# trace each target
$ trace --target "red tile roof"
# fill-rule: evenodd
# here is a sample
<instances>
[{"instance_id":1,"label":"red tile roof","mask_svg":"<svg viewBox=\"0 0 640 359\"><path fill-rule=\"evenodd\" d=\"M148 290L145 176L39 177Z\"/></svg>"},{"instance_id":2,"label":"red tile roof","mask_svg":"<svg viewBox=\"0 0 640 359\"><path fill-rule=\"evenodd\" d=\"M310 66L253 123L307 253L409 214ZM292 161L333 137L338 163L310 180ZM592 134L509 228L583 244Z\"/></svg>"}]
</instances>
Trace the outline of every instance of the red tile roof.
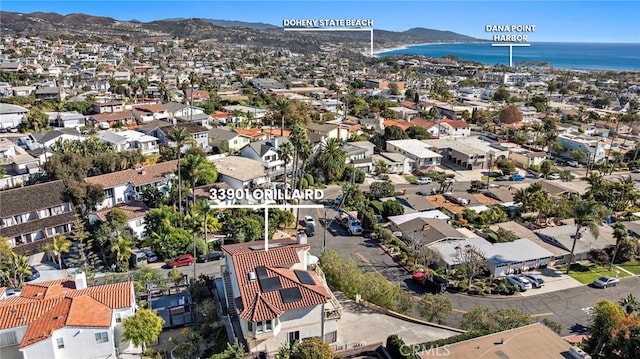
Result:
<instances>
[{"instance_id":1,"label":"red tile roof","mask_svg":"<svg viewBox=\"0 0 640 359\"><path fill-rule=\"evenodd\" d=\"M384 120L384 122L383 123L385 127L395 126L399 127L404 130L408 129L411 125L409 122L396 120L391 120L387 119L389 120Z\"/></svg>"},{"instance_id":2,"label":"red tile roof","mask_svg":"<svg viewBox=\"0 0 640 359\"><path fill-rule=\"evenodd\" d=\"M127 282L91 287L79 290L75 290L75 280L71 278L28 284L23 288L21 296L0 300L0 330L27 325L27 330L19 347L24 347L51 337L54 331L66 326L85 327L110 327L112 318L112 310L131 307L135 304L134 300L132 282Z\"/></svg>"},{"instance_id":3,"label":"red tile roof","mask_svg":"<svg viewBox=\"0 0 640 359\"><path fill-rule=\"evenodd\" d=\"M139 186L161 181L166 179L165 175L177 171L177 160L170 161L159 163L154 165L146 166L141 170L131 169L85 178L85 182L91 184L100 185L105 189L110 188L130 182L135 186Z\"/></svg>"},{"instance_id":4,"label":"red tile roof","mask_svg":"<svg viewBox=\"0 0 640 359\"><path fill-rule=\"evenodd\" d=\"M295 264L300 264L299 249L310 246L306 244L296 244L290 239L275 241L269 243L282 246L270 247L268 251L257 248L264 245L263 241L223 246L223 250L232 256L236 279L241 296L236 300L237 304L238 315L245 320L256 322L275 318L287 311L326 303L331 298L328 291L314 272L309 272L316 284L304 284L299 281L293 269ZM282 300L279 290L274 290L266 292L262 291L259 280L249 280L249 272L255 272L258 266L264 266L269 278L278 278L281 289L292 288L298 288L302 299L286 303Z\"/></svg>"},{"instance_id":5,"label":"red tile roof","mask_svg":"<svg viewBox=\"0 0 640 359\"><path fill-rule=\"evenodd\" d=\"M446 123L450 125L451 127L456 128L465 128L470 127L468 123L466 121L462 120L453 120L451 119L445 118L439 121L442 123Z\"/></svg>"},{"instance_id":6,"label":"red tile roof","mask_svg":"<svg viewBox=\"0 0 640 359\"><path fill-rule=\"evenodd\" d=\"M155 113L162 112L166 112L167 108L162 104L140 104L138 105L133 105L133 108L139 111Z\"/></svg>"}]
</instances>

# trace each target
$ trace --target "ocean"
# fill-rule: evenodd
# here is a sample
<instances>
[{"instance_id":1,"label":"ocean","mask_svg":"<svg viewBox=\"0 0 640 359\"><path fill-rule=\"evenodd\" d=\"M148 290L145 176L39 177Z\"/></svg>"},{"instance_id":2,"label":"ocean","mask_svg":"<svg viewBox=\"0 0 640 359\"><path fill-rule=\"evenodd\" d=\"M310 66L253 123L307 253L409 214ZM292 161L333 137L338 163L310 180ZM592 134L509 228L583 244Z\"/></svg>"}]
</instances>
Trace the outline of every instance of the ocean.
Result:
<instances>
[{"instance_id":1,"label":"ocean","mask_svg":"<svg viewBox=\"0 0 640 359\"><path fill-rule=\"evenodd\" d=\"M588 70L613 70L640 71L640 43L566 43L532 42L529 47L513 47L513 62L514 66L520 62L543 61L548 63L555 68L581 69ZM493 47L490 42L482 43L430 44L411 46L384 52L376 53L378 57L404 54L421 55L428 57L440 58L446 55L454 55L463 60L471 60L490 65L501 64L509 66L509 47Z\"/></svg>"}]
</instances>

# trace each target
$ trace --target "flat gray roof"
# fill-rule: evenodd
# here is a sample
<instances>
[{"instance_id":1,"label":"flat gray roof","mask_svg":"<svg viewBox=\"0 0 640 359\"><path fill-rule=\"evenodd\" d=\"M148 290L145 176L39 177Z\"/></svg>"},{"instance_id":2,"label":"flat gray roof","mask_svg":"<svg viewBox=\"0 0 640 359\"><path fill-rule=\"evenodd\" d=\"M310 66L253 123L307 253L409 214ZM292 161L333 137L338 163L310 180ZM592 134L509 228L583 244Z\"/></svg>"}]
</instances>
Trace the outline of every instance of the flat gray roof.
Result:
<instances>
[{"instance_id":1,"label":"flat gray roof","mask_svg":"<svg viewBox=\"0 0 640 359\"><path fill-rule=\"evenodd\" d=\"M470 238L462 240L454 240L436 243L431 246L440 252L443 260L450 265L454 265L458 264L456 257L456 248L462 247L463 248L468 245L475 247L483 253L486 259L496 265L523 262L544 258L553 258L554 254L531 241L523 238L512 242L492 243L482 238Z\"/></svg>"}]
</instances>

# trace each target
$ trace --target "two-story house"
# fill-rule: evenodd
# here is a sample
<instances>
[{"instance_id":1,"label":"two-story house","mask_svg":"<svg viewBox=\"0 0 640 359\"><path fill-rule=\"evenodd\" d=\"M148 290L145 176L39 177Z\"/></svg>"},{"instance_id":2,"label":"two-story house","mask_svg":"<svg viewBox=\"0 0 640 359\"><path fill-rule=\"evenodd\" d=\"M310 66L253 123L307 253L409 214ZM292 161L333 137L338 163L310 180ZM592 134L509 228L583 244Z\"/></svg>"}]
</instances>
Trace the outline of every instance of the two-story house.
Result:
<instances>
[{"instance_id":1,"label":"two-story house","mask_svg":"<svg viewBox=\"0 0 640 359\"><path fill-rule=\"evenodd\" d=\"M222 250L226 253L222 274L225 283L224 288L228 311L228 319L233 324L236 338L252 352L260 351L271 352L276 351L284 343L315 337L319 337L329 343L336 343L338 335L338 322L341 308L322 277L313 268L308 262L310 246L302 236L298 240L286 239L269 241L268 245L263 241L222 246Z\"/></svg>"},{"instance_id":2,"label":"two-story house","mask_svg":"<svg viewBox=\"0 0 640 359\"><path fill-rule=\"evenodd\" d=\"M146 124L137 128L136 130L159 139L161 145L168 147L172 147L176 145L169 139L173 134L174 128L184 128L191 136L196 145L206 152L210 150L209 143L209 130L195 123L187 123L171 124L165 121L161 121L157 120ZM189 144L183 144L182 151L188 150L192 145Z\"/></svg>"},{"instance_id":3,"label":"two-story house","mask_svg":"<svg viewBox=\"0 0 640 359\"><path fill-rule=\"evenodd\" d=\"M409 158L414 161L414 170L427 170L433 166L440 165L442 156L430 149L433 147L417 139L406 139L404 140L395 140L386 142L386 147L387 151L392 152L399 153Z\"/></svg>"},{"instance_id":4,"label":"two-story house","mask_svg":"<svg viewBox=\"0 0 640 359\"><path fill-rule=\"evenodd\" d=\"M62 112L46 112L46 114L49 118L50 124L57 127L72 128L81 127L85 126L85 116L81 114L76 111L66 111Z\"/></svg>"},{"instance_id":5,"label":"two-story house","mask_svg":"<svg viewBox=\"0 0 640 359\"><path fill-rule=\"evenodd\" d=\"M38 359L43 358L58 359L117 358L119 353L130 353L134 346L128 341L123 341L122 321L135 313L136 304L132 281L91 287L87 287L85 273L78 273L75 277L29 284L24 287L20 295L0 300L0 357L8 359Z\"/></svg>"},{"instance_id":6,"label":"two-story house","mask_svg":"<svg viewBox=\"0 0 640 359\"><path fill-rule=\"evenodd\" d=\"M115 148L116 152L131 151L138 151L144 155L159 155L158 139L152 136L146 135L140 132L128 130L128 131L115 132L107 131L99 133L96 138L102 141L110 144Z\"/></svg>"},{"instance_id":7,"label":"two-story house","mask_svg":"<svg viewBox=\"0 0 640 359\"><path fill-rule=\"evenodd\" d=\"M48 243L56 236L68 234L72 229L72 225L75 219L75 212L62 180L58 180L29 186L0 191L0 237L7 237L10 244L16 252L26 255L30 255L42 252L41 248Z\"/></svg>"},{"instance_id":8,"label":"two-story house","mask_svg":"<svg viewBox=\"0 0 640 359\"><path fill-rule=\"evenodd\" d=\"M94 102L92 105L92 112L96 114L121 112L124 111L124 106L122 101L110 101L108 102Z\"/></svg>"},{"instance_id":9,"label":"two-story house","mask_svg":"<svg viewBox=\"0 0 640 359\"><path fill-rule=\"evenodd\" d=\"M160 104L137 104L132 107L132 113L136 120L139 124L148 123L154 120L169 120L169 113L164 105Z\"/></svg>"},{"instance_id":10,"label":"two-story house","mask_svg":"<svg viewBox=\"0 0 640 359\"><path fill-rule=\"evenodd\" d=\"M271 179L283 174L293 167L292 159L289 159L285 170L285 161L279 158L278 151L279 147L290 140L284 137L279 137L268 140L252 142L244 146L240 151L240 156L264 162L265 170Z\"/></svg>"},{"instance_id":11,"label":"two-story house","mask_svg":"<svg viewBox=\"0 0 640 359\"><path fill-rule=\"evenodd\" d=\"M14 129L18 128L29 111L29 110L21 106L3 103L0 103L0 129L6 129L4 130Z\"/></svg>"},{"instance_id":12,"label":"two-story house","mask_svg":"<svg viewBox=\"0 0 640 359\"><path fill-rule=\"evenodd\" d=\"M147 205L139 201L132 201L129 203L123 203L113 207L122 210L126 216L126 222L128 227L135 233L137 237L141 239L144 237L145 225L144 217L150 209ZM106 208L89 215L89 221L93 223L94 221L107 222L107 215L111 210L113 208Z\"/></svg>"},{"instance_id":13,"label":"two-story house","mask_svg":"<svg viewBox=\"0 0 640 359\"><path fill-rule=\"evenodd\" d=\"M220 149L227 148L229 152L234 153L238 153L240 150L251 142L251 137L235 132L230 128L226 127L222 127L220 128L214 128L209 131L209 143L211 147L215 147Z\"/></svg>"},{"instance_id":14,"label":"two-story house","mask_svg":"<svg viewBox=\"0 0 640 359\"><path fill-rule=\"evenodd\" d=\"M132 201L139 200L141 192L148 186L156 187L164 193L168 193L171 187L171 181L174 177L177 170L177 160L174 160L143 167L134 168L102 175L84 178L84 181L89 184L100 185L104 189L105 197L104 201L96 206L97 210L113 207L121 203L131 203Z\"/></svg>"},{"instance_id":15,"label":"two-story house","mask_svg":"<svg viewBox=\"0 0 640 359\"><path fill-rule=\"evenodd\" d=\"M207 115L202 108L174 102L171 102L164 104L168 111L170 120L179 119L190 122L193 122L203 126L207 125L211 120L211 116Z\"/></svg>"}]
</instances>

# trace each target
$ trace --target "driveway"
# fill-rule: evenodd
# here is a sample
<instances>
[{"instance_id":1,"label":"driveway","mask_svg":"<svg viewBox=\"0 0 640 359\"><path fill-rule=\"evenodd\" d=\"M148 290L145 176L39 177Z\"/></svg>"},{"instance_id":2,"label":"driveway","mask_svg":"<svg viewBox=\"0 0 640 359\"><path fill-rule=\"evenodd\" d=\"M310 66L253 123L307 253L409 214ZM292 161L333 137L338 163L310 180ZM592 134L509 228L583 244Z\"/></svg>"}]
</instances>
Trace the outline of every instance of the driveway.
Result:
<instances>
[{"instance_id":1,"label":"driveway","mask_svg":"<svg viewBox=\"0 0 640 359\"><path fill-rule=\"evenodd\" d=\"M338 340L336 345L352 348L354 343L359 343L363 345L372 344L378 342L385 343L388 336L394 334L398 335L409 345L423 343L429 341L446 338L459 334L460 333L454 331L405 321L391 316L385 315L356 303L352 300L339 293L335 292L336 296L343 307L342 316L338 326Z\"/></svg>"},{"instance_id":2,"label":"driveway","mask_svg":"<svg viewBox=\"0 0 640 359\"><path fill-rule=\"evenodd\" d=\"M519 293L520 296L526 297L530 297L543 294L559 291L561 290L583 286L583 284L569 276L553 268L546 268L544 269L530 272L530 273L540 275L545 282L544 286L540 288L536 288Z\"/></svg>"}]
</instances>

